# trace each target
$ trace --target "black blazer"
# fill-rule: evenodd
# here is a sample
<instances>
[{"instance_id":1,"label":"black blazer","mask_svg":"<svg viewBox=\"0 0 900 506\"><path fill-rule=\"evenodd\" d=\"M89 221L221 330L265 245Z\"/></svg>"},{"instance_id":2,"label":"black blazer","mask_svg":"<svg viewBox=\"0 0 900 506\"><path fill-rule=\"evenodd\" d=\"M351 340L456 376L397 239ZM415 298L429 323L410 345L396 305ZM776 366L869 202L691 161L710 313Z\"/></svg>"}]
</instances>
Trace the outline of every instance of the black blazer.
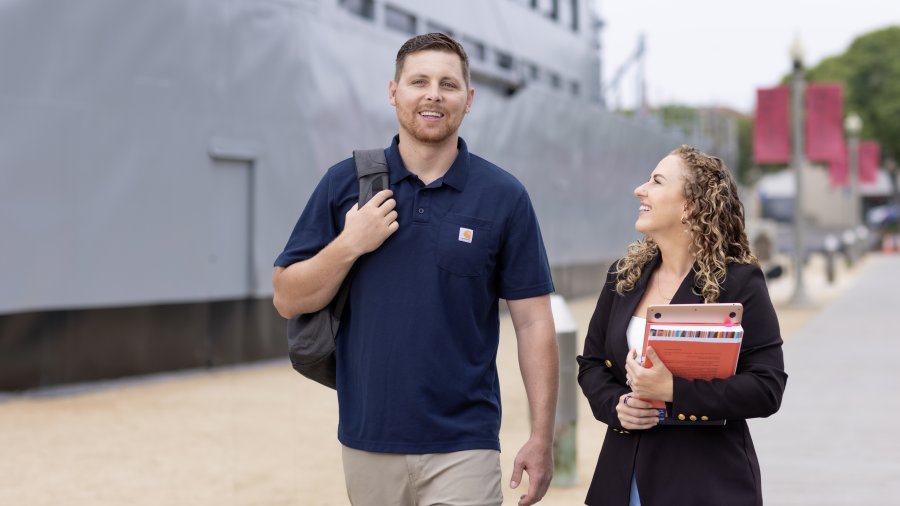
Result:
<instances>
[{"instance_id":1,"label":"black blazer","mask_svg":"<svg viewBox=\"0 0 900 506\"><path fill-rule=\"evenodd\" d=\"M625 361L628 350L626 328L645 290L651 273L659 266L658 254L644 269L634 289L622 296L615 293L615 265L610 269L588 329L583 355L578 357L579 369L578 380L596 418L608 426L601 452L585 504L624 506L628 504L632 474L636 478L642 506L670 505L762 505L759 465L746 422L747 418L770 416L779 409L787 378L784 368L779 326L761 270L755 265L729 264L718 302L741 302L744 308L742 325L745 330L735 376L710 381L675 378L671 413L698 420L689 426L658 426L644 431L627 431L620 425L615 409L619 397L630 390L625 384ZM703 303L702 298L693 293L694 277L691 271L673 296L672 304ZM701 417L711 420L728 420L724 426L705 423Z\"/></svg>"}]
</instances>

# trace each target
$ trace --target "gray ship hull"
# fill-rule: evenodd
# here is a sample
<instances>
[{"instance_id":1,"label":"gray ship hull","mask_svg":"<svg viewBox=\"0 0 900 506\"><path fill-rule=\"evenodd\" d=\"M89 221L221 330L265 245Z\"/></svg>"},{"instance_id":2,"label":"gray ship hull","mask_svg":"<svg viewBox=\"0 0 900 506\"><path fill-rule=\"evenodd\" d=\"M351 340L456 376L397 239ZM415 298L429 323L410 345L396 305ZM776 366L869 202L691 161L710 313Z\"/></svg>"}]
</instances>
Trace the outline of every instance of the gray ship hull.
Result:
<instances>
[{"instance_id":1,"label":"gray ship hull","mask_svg":"<svg viewBox=\"0 0 900 506\"><path fill-rule=\"evenodd\" d=\"M0 178L0 232L4 241L0 294L0 390L10 390L182 368L211 366L284 355L284 324L271 307L271 266L315 184L328 167L357 149L387 145L397 126L386 96L394 54L407 35L385 27L382 13L366 20L348 11L343 2L302 0L85 1L9 0L0 4ZM596 99L597 55L591 35L534 14L520 3L498 0L491 2L393 2L411 10L429 8L418 24L437 21L514 56L523 67L491 69L492 59L473 63L476 102L461 131L471 150L509 170L526 185L536 206L559 291L570 296L597 292L606 266L635 238L636 206L631 193L664 154L685 140L681 135L604 110ZM534 61L543 73L521 77Z\"/></svg>"}]
</instances>

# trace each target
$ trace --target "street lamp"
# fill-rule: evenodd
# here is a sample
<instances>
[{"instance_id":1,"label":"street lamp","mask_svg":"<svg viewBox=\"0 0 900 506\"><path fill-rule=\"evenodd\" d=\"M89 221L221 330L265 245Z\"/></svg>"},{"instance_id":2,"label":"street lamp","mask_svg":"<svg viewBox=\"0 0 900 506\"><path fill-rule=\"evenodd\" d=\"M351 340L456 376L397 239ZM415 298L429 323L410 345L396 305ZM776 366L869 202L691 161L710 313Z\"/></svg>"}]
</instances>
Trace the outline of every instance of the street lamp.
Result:
<instances>
[{"instance_id":1,"label":"street lamp","mask_svg":"<svg viewBox=\"0 0 900 506\"><path fill-rule=\"evenodd\" d=\"M860 133L862 129L862 119L854 112L850 112L845 119L844 126L848 136L848 162L850 194L850 205L851 219L849 224L851 228L855 228L860 222L861 215L859 187L859 143Z\"/></svg>"},{"instance_id":2,"label":"street lamp","mask_svg":"<svg viewBox=\"0 0 900 506\"><path fill-rule=\"evenodd\" d=\"M805 164L804 149L804 107L805 85L803 64L804 50L798 36L791 45L790 52L792 63L792 150L791 165L795 178L794 214L793 229L795 246L794 253L795 287L789 303L795 306L810 306L812 302L806 293L803 277L806 249L803 225L804 208L803 203L803 182L802 171Z\"/></svg>"},{"instance_id":3,"label":"street lamp","mask_svg":"<svg viewBox=\"0 0 900 506\"><path fill-rule=\"evenodd\" d=\"M893 158L887 158L884 163L885 168L889 177L892 188L892 196L893 204L900 208L900 187L897 180L898 172L898 168L897 164Z\"/></svg>"},{"instance_id":4,"label":"street lamp","mask_svg":"<svg viewBox=\"0 0 900 506\"><path fill-rule=\"evenodd\" d=\"M845 119L844 125L848 139L848 173L850 196L850 211L849 230L848 235L853 239L847 244L851 256L855 260L860 258L864 253L864 249L860 223L861 217L861 205L859 185L859 173L860 169L859 154L860 133L862 129L862 119L854 112L850 112Z\"/></svg>"}]
</instances>

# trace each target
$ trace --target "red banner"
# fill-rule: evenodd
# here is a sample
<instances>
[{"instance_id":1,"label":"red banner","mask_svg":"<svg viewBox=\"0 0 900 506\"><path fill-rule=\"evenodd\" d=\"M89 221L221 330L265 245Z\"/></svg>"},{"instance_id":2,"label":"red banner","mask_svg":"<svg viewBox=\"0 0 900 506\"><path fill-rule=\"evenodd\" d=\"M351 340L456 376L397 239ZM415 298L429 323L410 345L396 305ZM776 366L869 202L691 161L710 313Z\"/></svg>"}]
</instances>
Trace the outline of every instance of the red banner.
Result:
<instances>
[{"instance_id":1,"label":"red banner","mask_svg":"<svg viewBox=\"0 0 900 506\"><path fill-rule=\"evenodd\" d=\"M861 141L859 147L858 160L859 164L858 183L873 183L877 181L877 175L880 164L880 144L876 141ZM848 185L849 181L849 156L847 147L844 146L841 156L837 157L829 162L829 177L831 185L835 187L840 187Z\"/></svg>"},{"instance_id":2,"label":"red banner","mask_svg":"<svg viewBox=\"0 0 900 506\"><path fill-rule=\"evenodd\" d=\"M877 175L880 164L880 144L876 141L861 141L859 149L859 181L862 183L874 183L877 179Z\"/></svg>"},{"instance_id":3,"label":"red banner","mask_svg":"<svg viewBox=\"0 0 900 506\"><path fill-rule=\"evenodd\" d=\"M829 166L829 178L832 187L842 187L847 185L849 181L847 146L842 144L840 154L828 162Z\"/></svg>"},{"instance_id":4,"label":"red banner","mask_svg":"<svg viewBox=\"0 0 900 506\"><path fill-rule=\"evenodd\" d=\"M755 162L760 164L775 163L788 163L791 157L790 110L790 93L786 85L774 88L757 90L757 104L754 131L753 156Z\"/></svg>"},{"instance_id":5,"label":"red banner","mask_svg":"<svg viewBox=\"0 0 900 506\"><path fill-rule=\"evenodd\" d=\"M806 157L811 161L819 161L830 162L841 157L844 147L842 86L838 84L822 84L816 83L807 85L805 99L806 122L805 126L806 138Z\"/></svg>"}]
</instances>

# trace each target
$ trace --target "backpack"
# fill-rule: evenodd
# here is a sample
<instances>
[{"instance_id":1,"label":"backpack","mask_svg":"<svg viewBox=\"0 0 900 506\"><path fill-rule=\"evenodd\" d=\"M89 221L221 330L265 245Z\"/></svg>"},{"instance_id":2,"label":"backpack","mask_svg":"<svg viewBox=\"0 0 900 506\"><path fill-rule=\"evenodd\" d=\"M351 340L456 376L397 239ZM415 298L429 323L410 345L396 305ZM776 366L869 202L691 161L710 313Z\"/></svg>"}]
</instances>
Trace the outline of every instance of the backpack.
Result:
<instances>
[{"instance_id":1,"label":"backpack","mask_svg":"<svg viewBox=\"0 0 900 506\"><path fill-rule=\"evenodd\" d=\"M325 386L336 389L335 341L350 288L349 272L334 299L324 308L314 313L300 315L287 321L287 330L288 352L293 368L302 375ZM389 188L389 172L383 149L355 150L353 154L359 189L359 205L360 209L375 194L382 190Z\"/></svg>"}]
</instances>

